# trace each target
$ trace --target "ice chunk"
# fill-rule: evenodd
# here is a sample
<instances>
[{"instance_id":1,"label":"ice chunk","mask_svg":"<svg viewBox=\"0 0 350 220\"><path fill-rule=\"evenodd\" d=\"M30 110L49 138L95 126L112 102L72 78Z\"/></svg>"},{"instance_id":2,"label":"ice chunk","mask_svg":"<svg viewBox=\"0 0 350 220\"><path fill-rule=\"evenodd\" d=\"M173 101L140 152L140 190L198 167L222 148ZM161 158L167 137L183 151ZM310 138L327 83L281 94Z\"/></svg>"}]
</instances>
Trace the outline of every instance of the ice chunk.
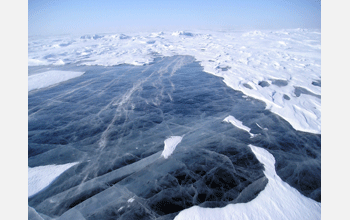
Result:
<instances>
[{"instance_id":1,"label":"ice chunk","mask_svg":"<svg viewBox=\"0 0 350 220\"><path fill-rule=\"evenodd\" d=\"M291 187L286 183L282 181L275 171L275 158L267 151L265 149L249 145L252 150L260 162L264 164L265 168L264 173L268 179L268 183L264 190L253 200L247 203L231 204L221 208L203 208L196 206L190 208L182 211L175 217L176 220L185 219L256 219L321 219L321 204L300 194L297 190Z\"/></svg>"},{"instance_id":2,"label":"ice chunk","mask_svg":"<svg viewBox=\"0 0 350 220\"><path fill-rule=\"evenodd\" d=\"M79 162L73 162L75 163L71 163L60 165L52 165L33 167L34 168L28 167L28 197L30 197L34 195L46 187L54 180L65 171L71 167L77 164Z\"/></svg>"},{"instance_id":3,"label":"ice chunk","mask_svg":"<svg viewBox=\"0 0 350 220\"><path fill-rule=\"evenodd\" d=\"M49 71L37 74L31 75L28 78L28 91L30 91L36 89L44 88L53 85L57 84L61 82L66 81L73 78L78 77L84 74L84 72L64 71L53 70Z\"/></svg>"},{"instance_id":4,"label":"ice chunk","mask_svg":"<svg viewBox=\"0 0 350 220\"><path fill-rule=\"evenodd\" d=\"M164 149L161 156L162 156L166 159L172 154L178 144L181 142L182 138L181 136L171 136L171 137L165 140L164 143Z\"/></svg>"}]
</instances>

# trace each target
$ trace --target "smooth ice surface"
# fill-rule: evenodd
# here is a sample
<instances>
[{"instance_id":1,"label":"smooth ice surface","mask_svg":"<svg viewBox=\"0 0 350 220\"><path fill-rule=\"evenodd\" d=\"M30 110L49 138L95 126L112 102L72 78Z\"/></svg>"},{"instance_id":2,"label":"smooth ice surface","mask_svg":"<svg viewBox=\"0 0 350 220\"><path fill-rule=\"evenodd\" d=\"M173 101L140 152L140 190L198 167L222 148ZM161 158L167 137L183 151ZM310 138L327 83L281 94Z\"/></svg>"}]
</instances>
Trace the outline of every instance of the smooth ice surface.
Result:
<instances>
[{"instance_id":1,"label":"smooth ice surface","mask_svg":"<svg viewBox=\"0 0 350 220\"><path fill-rule=\"evenodd\" d=\"M60 165L51 165L32 167L34 168L28 167L28 197L30 197L34 195L40 191L45 188L54 180L65 171L71 167L77 164L79 162L74 162L76 163L71 163Z\"/></svg>"},{"instance_id":2,"label":"smooth ice surface","mask_svg":"<svg viewBox=\"0 0 350 220\"><path fill-rule=\"evenodd\" d=\"M264 164L265 169L264 174L268 179L268 183L264 190L253 200L247 203L235 204L230 204L223 208L202 208L197 206L181 211L175 218L175 220L188 219L194 220L225 219L242 219L249 220L253 219L266 220L283 220L281 219L289 220L294 219L317 220L321 219L321 204L300 194L297 190L291 187L286 183L282 181L275 171L275 159L268 151L262 148L251 145L248 145L252 150L260 162Z\"/></svg>"},{"instance_id":3,"label":"smooth ice surface","mask_svg":"<svg viewBox=\"0 0 350 220\"><path fill-rule=\"evenodd\" d=\"M271 31L251 31L247 32L235 31L186 31L128 34L114 34L78 36L63 36L40 38L30 37L28 45L29 66L74 64L85 65L98 65L109 66L123 64L142 65L151 63L158 56L191 55L204 67L204 71L223 78L226 85L247 95L265 102L268 110L279 115L286 120L297 130L319 134L321 133L321 87L321 30L305 29L284 29ZM300 96L294 94L295 87L305 88L314 95L305 94Z\"/></svg>"},{"instance_id":4,"label":"smooth ice surface","mask_svg":"<svg viewBox=\"0 0 350 220\"><path fill-rule=\"evenodd\" d=\"M182 138L181 136L173 136L169 138L167 138L164 142L164 149L161 156L162 156L166 159L172 154L178 144L181 142Z\"/></svg>"},{"instance_id":5,"label":"smooth ice surface","mask_svg":"<svg viewBox=\"0 0 350 220\"><path fill-rule=\"evenodd\" d=\"M43 88L63 82L68 80L74 78L81 76L85 72L64 71L52 70L44 72L28 76L28 91L30 91L35 89L39 89Z\"/></svg>"},{"instance_id":6,"label":"smooth ice surface","mask_svg":"<svg viewBox=\"0 0 350 220\"><path fill-rule=\"evenodd\" d=\"M244 125L243 124L242 122L233 117L233 116L230 115L223 120L223 121L229 123L230 123L239 128L248 132L251 136L252 137L256 136L255 135L255 134L250 133L250 130L252 130L248 127Z\"/></svg>"}]
</instances>

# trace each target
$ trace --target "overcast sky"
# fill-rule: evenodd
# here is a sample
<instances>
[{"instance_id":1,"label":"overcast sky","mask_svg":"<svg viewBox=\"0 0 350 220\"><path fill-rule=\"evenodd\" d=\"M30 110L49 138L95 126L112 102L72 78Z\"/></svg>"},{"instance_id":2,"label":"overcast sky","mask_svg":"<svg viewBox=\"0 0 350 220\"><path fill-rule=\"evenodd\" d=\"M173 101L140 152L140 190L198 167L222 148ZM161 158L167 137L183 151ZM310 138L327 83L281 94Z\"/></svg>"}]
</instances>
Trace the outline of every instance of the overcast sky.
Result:
<instances>
[{"instance_id":1,"label":"overcast sky","mask_svg":"<svg viewBox=\"0 0 350 220\"><path fill-rule=\"evenodd\" d=\"M118 0L28 0L28 35L75 34L100 33L119 33L124 31L171 30L210 29L269 29L292 28L321 28L321 1L313 0L197 0L147 0L126 0L122 1Z\"/></svg>"}]
</instances>

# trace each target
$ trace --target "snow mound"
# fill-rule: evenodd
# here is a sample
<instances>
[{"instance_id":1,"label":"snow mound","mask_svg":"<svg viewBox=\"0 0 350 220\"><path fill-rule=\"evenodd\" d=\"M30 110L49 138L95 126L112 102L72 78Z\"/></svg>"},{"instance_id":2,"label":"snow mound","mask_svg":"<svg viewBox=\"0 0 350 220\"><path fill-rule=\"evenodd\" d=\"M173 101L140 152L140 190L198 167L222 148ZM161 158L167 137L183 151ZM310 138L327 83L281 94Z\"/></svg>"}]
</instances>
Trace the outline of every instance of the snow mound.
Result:
<instances>
[{"instance_id":1,"label":"snow mound","mask_svg":"<svg viewBox=\"0 0 350 220\"><path fill-rule=\"evenodd\" d=\"M182 138L181 136L171 136L171 137L166 139L164 142L164 149L161 155L162 156L166 159L172 154L178 144L181 142Z\"/></svg>"},{"instance_id":2,"label":"snow mound","mask_svg":"<svg viewBox=\"0 0 350 220\"><path fill-rule=\"evenodd\" d=\"M42 190L52 183L55 179L65 171L71 167L79 163L77 162L73 162L75 163L71 163L60 165L50 165L34 167L33 168L29 167L28 168L28 197L30 197L34 195Z\"/></svg>"},{"instance_id":3,"label":"snow mound","mask_svg":"<svg viewBox=\"0 0 350 220\"><path fill-rule=\"evenodd\" d=\"M264 164L265 168L264 174L268 179L268 183L263 191L253 200L247 203L230 204L222 208L203 208L196 206L181 211L175 218L176 220L187 219L195 220L224 219L242 219L246 220L255 219L268 220L266 219L286 220L295 219L316 220L321 219L321 204L300 194L297 190L282 181L275 171L275 159L269 152L262 148L251 145L249 146L259 161Z\"/></svg>"},{"instance_id":4,"label":"snow mound","mask_svg":"<svg viewBox=\"0 0 350 220\"><path fill-rule=\"evenodd\" d=\"M180 31L176 31L178 32L173 32L172 35L175 36L181 36L179 35L183 36L192 37L195 35L190 32Z\"/></svg>"},{"instance_id":5,"label":"snow mound","mask_svg":"<svg viewBox=\"0 0 350 220\"><path fill-rule=\"evenodd\" d=\"M52 70L45 72L41 73L32 75L28 77L28 91L34 90L35 89L39 89L51 86L68 80L74 78L78 77L84 74L84 72L63 71Z\"/></svg>"}]
</instances>

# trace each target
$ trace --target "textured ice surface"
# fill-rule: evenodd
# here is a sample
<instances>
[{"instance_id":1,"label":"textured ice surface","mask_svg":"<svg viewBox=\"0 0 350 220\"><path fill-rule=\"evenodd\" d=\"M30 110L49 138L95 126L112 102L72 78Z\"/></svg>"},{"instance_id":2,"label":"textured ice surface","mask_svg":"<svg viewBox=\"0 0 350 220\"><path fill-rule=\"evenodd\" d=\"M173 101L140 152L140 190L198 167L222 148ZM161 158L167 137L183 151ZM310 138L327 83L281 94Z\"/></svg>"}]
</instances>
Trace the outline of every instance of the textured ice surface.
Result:
<instances>
[{"instance_id":1,"label":"textured ice surface","mask_svg":"<svg viewBox=\"0 0 350 220\"><path fill-rule=\"evenodd\" d=\"M264 173L268 180L268 183L263 191L253 200L247 203L228 205L223 208L202 208L196 206L185 210L179 213L179 215L175 217L175 220L188 219L194 220L225 219L240 219L244 220L259 219L273 219L286 220L295 219L316 220L321 219L321 203L315 202L314 200L307 198L279 178L275 171L275 161L272 155L264 149L250 145L250 147L260 162L264 164L265 169Z\"/></svg>"},{"instance_id":2,"label":"textured ice surface","mask_svg":"<svg viewBox=\"0 0 350 220\"><path fill-rule=\"evenodd\" d=\"M54 85L59 83L76 77L81 76L84 72L63 71L51 70L52 71L43 72L41 73L28 76L28 91L30 91L34 89L39 89Z\"/></svg>"},{"instance_id":3,"label":"textured ice surface","mask_svg":"<svg viewBox=\"0 0 350 220\"><path fill-rule=\"evenodd\" d=\"M279 177L302 194L317 201L321 201L320 156L320 135L297 131L284 119L266 109L266 104L227 87L222 78L203 72L203 67L190 56L157 57L152 64L141 66L126 65L112 66L90 66L70 64L59 66L41 66L29 67L29 75L45 72L49 68L62 71L85 72L80 77L60 83L56 86L29 91L28 96L28 164L31 168L56 164L60 165L77 162L79 163L62 173L48 186L28 199L28 205L41 216L59 219L173 219L181 210L194 206L205 207L224 207L229 204L247 203L254 200L267 186L268 180L264 173L264 168L250 148L249 144L267 149L276 159L276 172ZM162 155L166 142L169 137L183 137L167 160ZM229 114L249 128L251 133L260 134L251 139L248 132L223 121ZM284 88L272 84L268 87ZM183 35L188 38L194 38L198 35L191 36ZM105 37L94 39L100 41Z\"/></svg>"},{"instance_id":4,"label":"textured ice surface","mask_svg":"<svg viewBox=\"0 0 350 220\"><path fill-rule=\"evenodd\" d=\"M240 32L228 31L185 31L150 33L91 35L72 37L74 36L63 36L42 38L30 37L28 46L29 66L75 64L111 66L121 64L145 65L153 62L155 58L160 56L191 55L204 67L204 71L223 78L226 85L247 95L265 102L266 108L279 115L286 120L297 130L321 134L321 128L321 74L321 30L294 29L290 30ZM296 87L303 88L310 92L300 96L294 93Z\"/></svg>"}]
</instances>

